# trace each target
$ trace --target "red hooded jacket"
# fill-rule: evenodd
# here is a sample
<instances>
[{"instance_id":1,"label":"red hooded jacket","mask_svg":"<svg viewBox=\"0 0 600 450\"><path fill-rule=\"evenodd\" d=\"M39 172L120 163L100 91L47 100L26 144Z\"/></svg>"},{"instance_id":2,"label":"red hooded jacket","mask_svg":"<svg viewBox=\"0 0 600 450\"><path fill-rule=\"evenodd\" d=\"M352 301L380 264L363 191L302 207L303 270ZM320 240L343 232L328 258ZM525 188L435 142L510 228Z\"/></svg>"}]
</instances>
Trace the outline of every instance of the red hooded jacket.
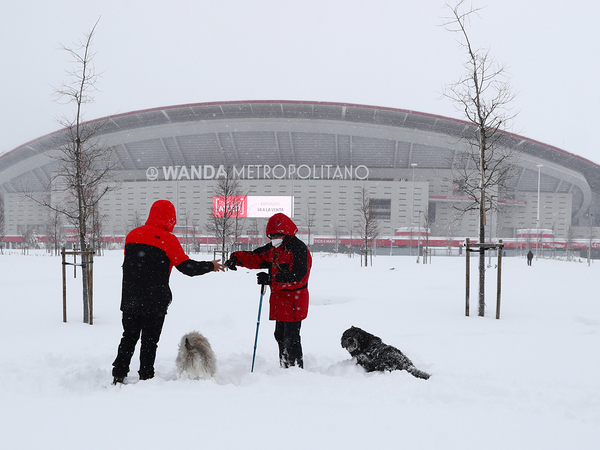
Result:
<instances>
[{"instance_id":1,"label":"red hooded jacket","mask_svg":"<svg viewBox=\"0 0 600 450\"><path fill-rule=\"evenodd\" d=\"M172 232L176 223L176 215L175 208L171 202L166 200L158 200L152 205L145 225L134 229L126 236L124 262L122 267L123 271L121 310L126 313L145 315L158 315L165 314L172 299L172 295L169 285L170 274L173 266L183 273L189 276L202 275L215 269L212 262L191 260L185 253L178 239Z\"/></svg>"},{"instance_id":2,"label":"red hooded jacket","mask_svg":"<svg viewBox=\"0 0 600 450\"><path fill-rule=\"evenodd\" d=\"M284 214L278 213L269 219L266 229L267 236L276 233L285 235L282 243L279 247L274 247L271 243L250 252L234 252L231 256L237 259L238 265L252 269L268 269L272 279L270 301L270 320L274 320L286 322L298 322L307 318L309 301L308 281L312 264L312 258L307 246L295 236L298 230L293 221Z\"/></svg>"}]
</instances>

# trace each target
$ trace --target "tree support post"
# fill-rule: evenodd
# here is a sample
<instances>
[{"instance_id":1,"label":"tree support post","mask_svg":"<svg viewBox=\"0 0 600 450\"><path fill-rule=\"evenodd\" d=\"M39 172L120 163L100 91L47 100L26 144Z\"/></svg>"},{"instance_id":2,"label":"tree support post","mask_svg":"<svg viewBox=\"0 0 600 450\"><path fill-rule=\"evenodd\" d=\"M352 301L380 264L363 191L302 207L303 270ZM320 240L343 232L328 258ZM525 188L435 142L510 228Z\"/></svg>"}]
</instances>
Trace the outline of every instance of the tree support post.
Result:
<instances>
[{"instance_id":1,"label":"tree support post","mask_svg":"<svg viewBox=\"0 0 600 450\"><path fill-rule=\"evenodd\" d=\"M88 274L88 281L89 311L89 324L93 326L93 263L94 249L88 246L87 250L87 254L88 268L87 266Z\"/></svg>"},{"instance_id":2,"label":"tree support post","mask_svg":"<svg viewBox=\"0 0 600 450\"><path fill-rule=\"evenodd\" d=\"M496 315L496 319L500 319L501 291L501 273L503 249L504 245L501 239L498 244L471 244L469 238L465 239L466 271L466 294L465 315L469 316L470 279L470 253L475 252L479 253L493 249L497 249L498 253L497 282Z\"/></svg>"},{"instance_id":3,"label":"tree support post","mask_svg":"<svg viewBox=\"0 0 600 450\"><path fill-rule=\"evenodd\" d=\"M361 267L363 267L363 260L362 255L364 255L364 267L366 267L370 264L368 264L369 260L372 267L372 256L373 252L372 249L362 249L360 250L361 256Z\"/></svg>"},{"instance_id":4,"label":"tree support post","mask_svg":"<svg viewBox=\"0 0 600 450\"><path fill-rule=\"evenodd\" d=\"M66 323L67 321L67 314L66 291L66 259L65 248L63 247L61 248L62 264L62 278L63 300L63 322Z\"/></svg>"},{"instance_id":5,"label":"tree support post","mask_svg":"<svg viewBox=\"0 0 600 450\"><path fill-rule=\"evenodd\" d=\"M497 281L497 292L496 315L496 319L500 319L501 290L501 278L502 270L501 272L502 264L503 244L502 240L499 240L498 254Z\"/></svg>"},{"instance_id":6,"label":"tree support post","mask_svg":"<svg viewBox=\"0 0 600 450\"><path fill-rule=\"evenodd\" d=\"M82 277L82 283L87 279L88 302L87 306L89 311L88 318L85 317L85 303L84 306L84 323L93 324L93 260L94 250L89 247L84 251L75 250L71 251L66 251L65 247L61 247L62 267L63 306L63 322L67 322L67 293L66 270L67 265L74 265L74 279L76 276L76 267L81 265L82 271L86 271L87 277ZM66 262L66 255L74 255L74 263ZM77 254L81 255L81 264L75 263Z\"/></svg>"},{"instance_id":7,"label":"tree support post","mask_svg":"<svg viewBox=\"0 0 600 450\"><path fill-rule=\"evenodd\" d=\"M471 239L467 238L465 243L466 267L466 297L465 314L468 318L469 314L469 308L470 286L470 250L471 252L470 245L470 240Z\"/></svg>"}]
</instances>

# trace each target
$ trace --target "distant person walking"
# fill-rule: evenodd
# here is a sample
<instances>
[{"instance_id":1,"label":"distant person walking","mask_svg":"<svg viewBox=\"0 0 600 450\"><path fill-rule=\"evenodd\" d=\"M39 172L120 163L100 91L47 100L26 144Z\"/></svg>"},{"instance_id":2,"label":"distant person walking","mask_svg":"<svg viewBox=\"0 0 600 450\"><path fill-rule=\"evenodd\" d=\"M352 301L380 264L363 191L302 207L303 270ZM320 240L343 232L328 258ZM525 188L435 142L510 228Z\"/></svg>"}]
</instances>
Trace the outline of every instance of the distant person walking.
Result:
<instances>
[{"instance_id":1,"label":"distant person walking","mask_svg":"<svg viewBox=\"0 0 600 450\"><path fill-rule=\"evenodd\" d=\"M174 266L182 273L191 277L211 272L224 271L225 266L216 261L193 261L186 255L177 238L172 232L176 223L176 212L173 204L166 200L158 200L152 205L145 225L134 229L126 236L123 269L121 306L123 333L118 349L118 353L113 365L113 384L122 383L128 374L131 359L134 353L137 342L141 338L139 378L143 380L154 378L154 365L158 343L167 311L172 299L172 293L169 286L170 272Z\"/></svg>"},{"instance_id":2,"label":"distant person walking","mask_svg":"<svg viewBox=\"0 0 600 450\"><path fill-rule=\"evenodd\" d=\"M527 254L527 265L530 266L532 265L532 261L534 256L532 251L530 249Z\"/></svg>"}]
</instances>

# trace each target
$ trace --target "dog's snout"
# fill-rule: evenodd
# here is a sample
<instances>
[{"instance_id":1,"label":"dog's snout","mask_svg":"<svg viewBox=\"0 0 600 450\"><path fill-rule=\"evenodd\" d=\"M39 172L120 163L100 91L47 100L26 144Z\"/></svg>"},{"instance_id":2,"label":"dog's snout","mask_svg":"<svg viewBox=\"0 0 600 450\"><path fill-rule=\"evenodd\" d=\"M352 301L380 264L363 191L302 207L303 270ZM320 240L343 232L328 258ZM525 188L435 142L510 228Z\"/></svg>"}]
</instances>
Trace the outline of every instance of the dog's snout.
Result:
<instances>
[{"instance_id":1,"label":"dog's snout","mask_svg":"<svg viewBox=\"0 0 600 450\"><path fill-rule=\"evenodd\" d=\"M342 341L342 345L347 351L352 352L356 350L358 346L356 339L349 337Z\"/></svg>"}]
</instances>

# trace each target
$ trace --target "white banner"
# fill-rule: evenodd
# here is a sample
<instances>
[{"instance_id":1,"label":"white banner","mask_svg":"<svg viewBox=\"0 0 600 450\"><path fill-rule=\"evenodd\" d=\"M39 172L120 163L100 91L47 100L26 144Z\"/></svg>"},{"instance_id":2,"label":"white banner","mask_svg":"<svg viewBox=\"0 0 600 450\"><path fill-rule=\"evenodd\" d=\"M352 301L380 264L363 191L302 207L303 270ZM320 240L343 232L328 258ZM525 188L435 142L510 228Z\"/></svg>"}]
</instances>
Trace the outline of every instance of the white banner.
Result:
<instances>
[{"instance_id":1,"label":"white banner","mask_svg":"<svg viewBox=\"0 0 600 450\"><path fill-rule=\"evenodd\" d=\"M277 213L281 213L285 214L289 217L292 217L293 213L292 208L293 197L289 196L247 196L247 217L258 218L268 218Z\"/></svg>"}]
</instances>

